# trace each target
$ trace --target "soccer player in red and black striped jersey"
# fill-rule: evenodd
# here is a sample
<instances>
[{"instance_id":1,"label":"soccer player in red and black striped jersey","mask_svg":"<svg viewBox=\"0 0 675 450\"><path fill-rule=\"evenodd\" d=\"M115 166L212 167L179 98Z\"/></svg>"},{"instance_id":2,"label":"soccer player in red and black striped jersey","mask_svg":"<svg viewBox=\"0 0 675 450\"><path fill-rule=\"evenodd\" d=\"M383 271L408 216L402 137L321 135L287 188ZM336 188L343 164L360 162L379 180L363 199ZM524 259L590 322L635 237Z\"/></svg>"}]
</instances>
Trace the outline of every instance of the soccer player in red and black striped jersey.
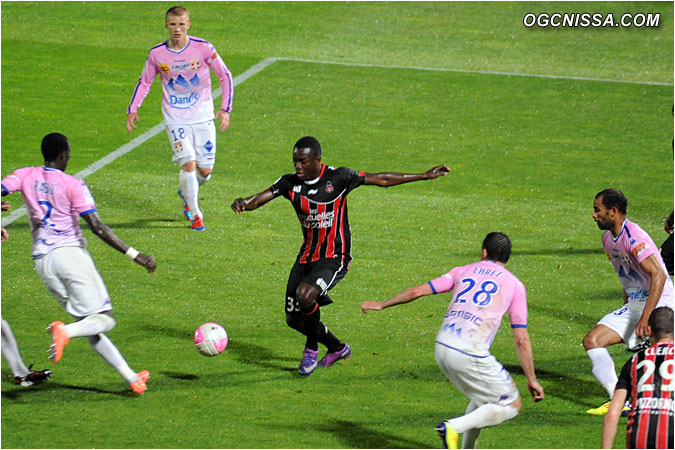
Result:
<instances>
[{"instance_id":1,"label":"soccer player in red and black striped jersey","mask_svg":"<svg viewBox=\"0 0 675 450\"><path fill-rule=\"evenodd\" d=\"M334 168L321 163L321 145L314 137L306 136L297 141L293 150L295 173L282 176L269 189L246 198L238 198L230 205L236 214L256 209L279 196L285 197L292 203L302 227L304 240L288 280L285 307L287 325L306 336L306 344L299 370L302 375L309 375L319 366L328 367L338 360L348 358L351 352L349 345L336 338L320 320L320 307L333 302L326 293L347 275L351 259L351 237L347 209L347 195L354 189L364 184L385 187L421 180L434 179L448 174L450 170L445 164L437 166L424 173L410 174L392 172L372 173L361 172L345 167ZM327 347L327 354L318 362L318 343Z\"/></svg>"},{"instance_id":2,"label":"soccer player in red and black striped jersey","mask_svg":"<svg viewBox=\"0 0 675 450\"><path fill-rule=\"evenodd\" d=\"M612 448L619 417L627 396L632 399L632 410L629 415L626 444L628 449L644 448L665 449L674 447L674 421L675 405L673 391L675 387L674 376L674 358L675 350L673 342L673 310L667 307L659 307L654 310L649 318L652 346L635 354L623 367L607 414L604 421L602 437L602 448Z\"/></svg>"}]
</instances>

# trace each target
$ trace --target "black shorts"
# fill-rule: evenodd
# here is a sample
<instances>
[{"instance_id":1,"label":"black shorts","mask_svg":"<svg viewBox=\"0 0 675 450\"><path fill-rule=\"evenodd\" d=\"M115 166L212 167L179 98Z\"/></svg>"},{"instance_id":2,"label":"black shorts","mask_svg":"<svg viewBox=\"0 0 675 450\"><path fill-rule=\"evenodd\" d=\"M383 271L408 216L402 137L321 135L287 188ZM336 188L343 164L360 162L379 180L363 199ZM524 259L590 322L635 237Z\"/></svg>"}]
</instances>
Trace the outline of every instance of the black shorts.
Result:
<instances>
[{"instance_id":1,"label":"black shorts","mask_svg":"<svg viewBox=\"0 0 675 450\"><path fill-rule=\"evenodd\" d=\"M295 297L298 286L304 282L316 287L319 291L319 295L317 299L318 306L324 306L333 302L326 293L331 289L340 281L345 277L349 267L349 263L342 263L337 259L321 259L317 261L301 265L297 259L291 270L287 284L285 306L286 312L290 312L299 311L299 306Z\"/></svg>"}]
</instances>

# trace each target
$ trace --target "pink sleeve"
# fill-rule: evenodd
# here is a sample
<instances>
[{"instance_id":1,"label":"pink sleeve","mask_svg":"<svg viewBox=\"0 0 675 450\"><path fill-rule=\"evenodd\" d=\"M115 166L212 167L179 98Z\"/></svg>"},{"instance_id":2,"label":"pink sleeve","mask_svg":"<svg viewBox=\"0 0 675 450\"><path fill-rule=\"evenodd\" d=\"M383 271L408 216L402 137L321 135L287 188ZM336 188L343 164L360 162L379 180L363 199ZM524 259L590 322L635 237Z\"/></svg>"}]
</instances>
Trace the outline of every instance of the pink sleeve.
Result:
<instances>
[{"instance_id":1,"label":"pink sleeve","mask_svg":"<svg viewBox=\"0 0 675 450\"><path fill-rule=\"evenodd\" d=\"M127 114L133 113L137 112L150 90L150 88L154 80L158 73L156 66L152 61L152 53L149 53L146 62L145 66L133 93L130 105L127 109Z\"/></svg>"},{"instance_id":2,"label":"pink sleeve","mask_svg":"<svg viewBox=\"0 0 675 450\"><path fill-rule=\"evenodd\" d=\"M96 206L93 198L86 184L81 179L75 179L70 185L68 189L68 197L70 198L72 210L78 214L81 215L97 211Z\"/></svg>"},{"instance_id":3,"label":"pink sleeve","mask_svg":"<svg viewBox=\"0 0 675 450\"><path fill-rule=\"evenodd\" d=\"M8 195L21 189L21 180L20 178L22 169L20 169L15 171L3 179L1 183L3 189L7 191Z\"/></svg>"},{"instance_id":4,"label":"pink sleeve","mask_svg":"<svg viewBox=\"0 0 675 450\"><path fill-rule=\"evenodd\" d=\"M630 251L633 255L638 263L639 265L646 259L650 256L654 254L659 254L659 250L649 243L650 239L646 236L641 233L636 238L630 240Z\"/></svg>"},{"instance_id":5,"label":"pink sleeve","mask_svg":"<svg viewBox=\"0 0 675 450\"><path fill-rule=\"evenodd\" d=\"M208 48L210 53L204 58L209 66L219 79L221 88L222 95L221 110L230 113L232 109L233 91L233 84L231 72L229 70L223 60L212 45Z\"/></svg>"},{"instance_id":6,"label":"pink sleeve","mask_svg":"<svg viewBox=\"0 0 675 450\"><path fill-rule=\"evenodd\" d=\"M428 282L434 294L446 293L452 291L454 284L454 279L452 271Z\"/></svg>"},{"instance_id":7,"label":"pink sleeve","mask_svg":"<svg viewBox=\"0 0 675 450\"><path fill-rule=\"evenodd\" d=\"M514 291L513 299L509 309L509 317L512 328L525 328L527 325L527 308L526 293L524 285L521 282L517 282Z\"/></svg>"}]
</instances>

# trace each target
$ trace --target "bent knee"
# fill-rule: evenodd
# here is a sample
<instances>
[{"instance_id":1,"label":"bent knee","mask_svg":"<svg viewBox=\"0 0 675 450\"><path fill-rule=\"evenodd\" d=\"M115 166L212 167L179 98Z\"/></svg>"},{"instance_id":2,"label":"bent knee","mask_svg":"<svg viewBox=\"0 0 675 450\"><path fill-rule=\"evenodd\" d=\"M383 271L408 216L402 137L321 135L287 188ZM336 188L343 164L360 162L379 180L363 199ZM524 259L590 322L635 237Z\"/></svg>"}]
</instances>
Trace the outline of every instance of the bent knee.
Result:
<instances>
[{"instance_id":1,"label":"bent knee","mask_svg":"<svg viewBox=\"0 0 675 450\"><path fill-rule=\"evenodd\" d=\"M186 172L194 172L196 167L196 163L194 160L190 160L181 165L181 170L185 171Z\"/></svg>"},{"instance_id":2,"label":"bent knee","mask_svg":"<svg viewBox=\"0 0 675 450\"><path fill-rule=\"evenodd\" d=\"M211 168L197 167L197 170L200 175L205 178L206 178L210 177L212 173L212 169Z\"/></svg>"},{"instance_id":3,"label":"bent knee","mask_svg":"<svg viewBox=\"0 0 675 450\"><path fill-rule=\"evenodd\" d=\"M301 309L305 308L309 308L313 306L317 297L318 291L315 287L307 284L301 284L296 291L296 298Z\"/></svg>"},{"instance_id":4,"label":"bent knee","mask_svg":"<svg viewBox=\"0 0 675 450\"><path fill-rule=\"evenodd\" d=\"M582 342L584 349L589 350L593 349L607 346L607 337L601 332L597 328L593 328L584 338Z\"/></svg>"},{"instance_id":5,"label":"bent knee","mask_svg":"<svg viewBox=\"0 0 675 450\"><path fill-rule=\"evenodd\" d=\"M590 333L583 338L582 343L585 349L586 350L588 350L599 347L598 342L596 337Z\"/></svg>"}]
</instances>

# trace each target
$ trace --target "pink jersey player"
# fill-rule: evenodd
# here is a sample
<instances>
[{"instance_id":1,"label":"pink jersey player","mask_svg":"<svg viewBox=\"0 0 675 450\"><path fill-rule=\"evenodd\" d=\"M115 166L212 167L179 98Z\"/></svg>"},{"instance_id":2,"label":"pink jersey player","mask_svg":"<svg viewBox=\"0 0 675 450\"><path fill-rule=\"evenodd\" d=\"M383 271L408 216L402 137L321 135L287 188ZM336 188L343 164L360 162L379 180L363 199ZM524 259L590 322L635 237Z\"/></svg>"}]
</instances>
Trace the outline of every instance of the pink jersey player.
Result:
<instances>
[{"instance_id":1,"label":"pink jersey player","mask_svg":"<svg viewBox=\"0 0 675 450\"><path fill-rule=\"evenodd\" d=\"M650 293L652 277L642 269L641 263L649 257L655 254L666 277L666 281L657 306L673 306L673 284L667 274L667 270L659 254L659 250L649 235L635 223L627 219L623 223L619 234L615 239L610 231L606 231L602 237L602 245L623 286L628 302L646 302Z\"/></svg>"},{"instance_id":2,"label":"pink jersey player","mask_svg":"<svg viewBox=\"0 0 675 450\"><path fill-rule=\"evenodd\" d=\"M95 236L151 272L156 270L156 261L152 256L141 253L121 240L100 218L94 200L85 183L80 179L65 173L71 154L70 142L62 133L51 133L42 138L41 149L44 160L43 166L18 169L2 180L0 192L3 197L16 192L21 192L25 202L33 241L32 257L35 271L49 292L65 311L76 320L68 325L59 320L53 321L46 329L52 336L52 343L49 348L49 357L55 364L61 360L64 348L72 338L86 337L95 352L99 355L122 376L136 394L141 394L147 389L148 371L135 372L130 367L118 349L106 335L115 325L110 297L104 282L91 256L85 247L86 243L79 225L79 217L83 218ZM5 345L5 332L3 328L3 354Z\"/></svg>"},{"instance_id":3,"label":"pink jersey player","mask_svg":"<svg viewBox=\"0 0 675 450\"><path fill-rule=\"evenodd\" d=\"M214 119L214 115L210 69L219 77L222 93L221 109L229 114L232 108L233 86L231 73L211 43L199 38L188 36L188 43L186 47L178 51L170 49L166 41L152 48L148 55L145 66L135 90L130 104L127 110L127 114L137 112L148 93L155 78L159 74L163 90L162 101L162 111L166 124L190 124L206 122Z\"/></svg>"},{"instance_id":4,"label":"pink jersey player","mask_svg":"<svg viewBox=\"0 0 675 450\"><path fill-rule=\"evenodd\" d=\"M468 265L454 268L449 273L428 282L434 294L438 294L453 291L453 297L436 338L437 342L441 343L474 356L488 356L490 346L499 328L504 313L508 311L512 328L525 328L527 324L527 309L525 287L514 275L501 265L489 260L485 260Z\"/></svg>"},{"instance_id":5,"label":"pink jersey player","mask_svg":"<svg viewBox=\"0 0 675 450\"><path fill-rule=\"evenodd\" d=\"M454 268L444 275L428 282L407 289L384 301L367 301L362 303L361 308L364 313L371 310L377 311L397 305L410 302L422 297L453 291L453 297L436 338L434 353L437 362L446 379L471 400L464 415L441 421L436 428L445 448L459 448L459 434L464 433L461 448L476 448L476 442L483 428L500 424L517 416L522 404L519 392L509 373L490 352L490 346L499 328L503 316L508 310L517 355L526 378L528 390L536 403L544 398L544 391L536 378L529 334L527 330L527 305L524 285L504 267L511 254L511 242L506 234L492 231L485 238L482 245L482 258L479 262Z\"/></svg>"},{"instance_id":6,"label":"pink jersey player","mask_svg":"<svg viewBox=\"0 0 675 450\"><path fill-rule=\"evenodd\" d=\"M95 202L86 184L80 179L56 169L43 166L18 169L2 180L2 188L9 194L20 191L25 201L33 242L32 255L35 259L57 248L67 246L86 247L86 242L79 225L79 216L96 211Z\"/></svg>"},{"instance_id":7,"label":"pink jersey player","mask_svg":"<svg viewBox=\"0 0 675 450\"><path fill-rule=\"evenodd\" d=\"M183 214L191 223L190 228L195 231L205 231L204 214L199 205L199 190L211 177L216 158L216 135L215 120L220 119L219 131L223 132L229 127L233 93L233 80L230 72L212 44L202 39L187 35L190 25L190 13L183 6L173 6L166 12L165 19L170 38L151 49L148 55L145 66L127 109L127 128L130 133L136 128L135 124L139 119L138 111L154 80L159 74L163 90L162 107L167 135L173 152L173 162L180 167L178 192L183 204ZM219 77L222 94L221 106L215 113L211 89L210 69Z\"/></svg>"}]
</instances>

